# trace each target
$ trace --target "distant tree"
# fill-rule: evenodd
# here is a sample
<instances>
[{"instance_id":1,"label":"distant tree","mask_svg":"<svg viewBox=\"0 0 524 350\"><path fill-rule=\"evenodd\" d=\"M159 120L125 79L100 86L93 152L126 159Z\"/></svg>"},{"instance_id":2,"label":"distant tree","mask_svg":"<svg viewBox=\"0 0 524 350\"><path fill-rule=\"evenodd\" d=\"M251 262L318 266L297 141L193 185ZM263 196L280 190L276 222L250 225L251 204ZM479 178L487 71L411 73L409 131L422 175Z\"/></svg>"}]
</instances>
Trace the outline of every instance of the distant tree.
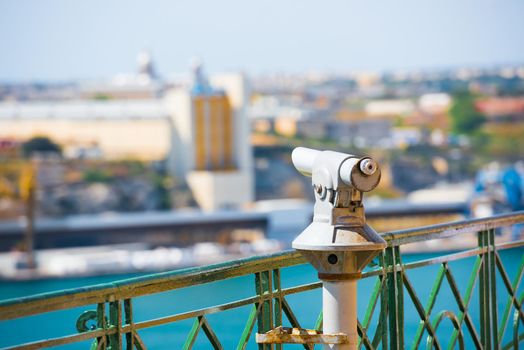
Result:
<instances>
[{"instance_id":1,"label":"distant tree","mask_svg":"<svg viewBox=\"0 0 524 350\"><path fill-rule=\"evenodd\" d=\"M463 134L470 135L475 133L485 121L485 116L476 110L474 104L475 100L475 96L474 96L468 92L461 92L454 95L453 100L453 104L450 110L450 114L452 123L452 131L456 134Z\"/></svg>"},{"instance_id":2,"label":"distant tree","mask_svg":"<svg viewBox=\"0 0 524 350\"><path fill-rule=\"evenodd\" d=\"M98 168L87 169L83 174L83 180L88 183L107 183L111 181L114 177L107 169L103 169L102 167L96 167Z\"/></svg>"},{"instance_id":3,"label":"distant tree","mask_svg":"<svg viewBox=\"0 0 524 350\"><path fill-rule=\"evenodd\" d=\"M28 158L29 157L36 153L54 153L60 155L62 154L62 150L60 146L52 141L52 140L46 137L42 136L38 136L30 139L22 144L22 150L24 157Z\"/></svg>"},{"instance_id":4,"label":"distant tree","mask_svg":"<svg viewBox=\"0 0 524 350\"><path fill-rule=\"evenodd\" d=\"M96 93L93 95L93 99L95 100L99 100L103 101L106 100L110 100L111 98L111 96L103 93Z\"/></svg>"}]
</instances>

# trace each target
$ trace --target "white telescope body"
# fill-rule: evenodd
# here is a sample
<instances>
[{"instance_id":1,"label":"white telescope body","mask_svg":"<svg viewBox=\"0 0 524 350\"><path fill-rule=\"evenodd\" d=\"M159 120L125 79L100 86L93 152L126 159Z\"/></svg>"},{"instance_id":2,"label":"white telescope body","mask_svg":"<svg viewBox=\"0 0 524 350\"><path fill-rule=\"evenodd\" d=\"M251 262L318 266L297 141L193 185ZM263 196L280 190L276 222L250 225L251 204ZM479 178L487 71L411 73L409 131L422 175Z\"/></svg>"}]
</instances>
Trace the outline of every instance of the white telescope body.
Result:
<instances>
[{"instance_id":1,"label":"white telescope body","mask_svg":"<svg viewBox=\"0 0 524 350\"><path fill-rule=\"evenodd\" d=\"M294 150L292 154L293 164L300 173L311 178L315 194L315 203L313 221L291 244L317 269L319 278L323 281L324 334L345 334L349 342L342 344L325 344L325 349L342 350L356 350L358 344L357 321L357 303L356 286L362 270L380 251L386 247L386 243L365 221L364 208L362 204L362 193L370 191L378 185L381 173L377 163L370 157L359 157L349 154L330 151L321 151L300 147Z\"/></svg>"}]
</instances>

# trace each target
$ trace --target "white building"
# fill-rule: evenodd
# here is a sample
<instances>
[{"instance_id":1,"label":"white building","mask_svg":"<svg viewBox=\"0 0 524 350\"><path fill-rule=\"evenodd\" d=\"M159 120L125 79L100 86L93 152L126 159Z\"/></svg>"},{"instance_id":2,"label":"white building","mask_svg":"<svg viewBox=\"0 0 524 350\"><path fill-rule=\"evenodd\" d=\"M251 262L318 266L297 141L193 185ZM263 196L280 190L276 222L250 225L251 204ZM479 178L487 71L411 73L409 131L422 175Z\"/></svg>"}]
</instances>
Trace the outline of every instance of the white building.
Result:
<instances>
[{"instance_id":1,"label":"white building","mask_svg":"<svg viewBox=\"0 0 524 350\"><path fill-rule=\"evenodd\" d=\"M191 89L187 87L175 89L167 92L165 97L142 100L85 100L42 102L0 102L0 139L26 140L34 136L47 136L66 147L80 147L93 146L99 149L104 158L111 159L132 158L146 160L159 160L166 159L173 174L189 185L198 204L206 210L240 206L253 200L252 152L249 137L249 124L245 113L249 95L247 82L242 74L226 74L213 76L209 84L201 71L201 66L195 70L195 81Z\"/></svg>"},{"instance_id":2,"label":"white building","mask_svg":"<svg viewBox=\"0 0 524 350\"><path fill-rule=\"evenodd\" d=\"M249 137L249 125L246 115L246 107L249 97L248 87L244 76L240 74L226 74L213 76L210 83L204 77L200 66L196 66L192 89L181 88L170 91L166 97L173 120L172 155L171 161L178 177L186 179L200 207L206 210L239 206L252 201L254 197L252 166L252 152Z\"/></svg>"}]
</instances>

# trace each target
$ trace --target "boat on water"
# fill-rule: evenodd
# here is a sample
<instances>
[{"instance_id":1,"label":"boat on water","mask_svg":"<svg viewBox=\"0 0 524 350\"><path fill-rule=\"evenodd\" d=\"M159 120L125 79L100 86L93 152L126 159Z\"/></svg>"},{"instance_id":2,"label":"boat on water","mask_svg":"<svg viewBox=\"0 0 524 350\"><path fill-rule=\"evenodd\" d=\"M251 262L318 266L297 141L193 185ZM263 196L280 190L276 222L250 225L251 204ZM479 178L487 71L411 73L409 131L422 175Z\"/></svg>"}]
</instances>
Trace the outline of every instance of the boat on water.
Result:
<instances>
[{"instance_id":1,"label":"boat on water","mask_svg":"<svg viewBox=\"0 0 524 350\"><path fill-rule=\"evenodd\" d=\"M273 253L283 249L283 244L277 240L264 238L249 242L237 242L227 245L214 242L204 242L186 247L157 247L153 248L141 243L74 248L39 250L35 252L36 269L28 269L25 263L26 255L22 252L0 253L0 279L9 280L20 280L54 278L61 278L142 272L153 272L170 270L193 266L201 266L256 255Z\"/></svg>"}]
</instances>

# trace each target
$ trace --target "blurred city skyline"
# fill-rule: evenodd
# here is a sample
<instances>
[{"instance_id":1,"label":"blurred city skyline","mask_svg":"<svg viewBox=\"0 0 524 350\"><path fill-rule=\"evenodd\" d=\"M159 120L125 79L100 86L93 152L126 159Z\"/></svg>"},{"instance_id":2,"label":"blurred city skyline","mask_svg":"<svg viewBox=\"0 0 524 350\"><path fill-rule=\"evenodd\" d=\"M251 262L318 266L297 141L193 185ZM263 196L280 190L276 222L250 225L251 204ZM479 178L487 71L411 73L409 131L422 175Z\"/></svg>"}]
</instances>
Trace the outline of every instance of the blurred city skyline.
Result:
<instances>
[{"instance_id":1,"label":"blurred city skyline","mask_svg":"<svg viewBox=\"0 0 524 350\"><path fill-rule=\"evenodd\" d=\"M522 44L524 2L510 1L499 3L493 1L429 2L404 1L400 3L361 3L354 1L332 1L322 4L305 1L299 3L281 2L247 3L235 0L222 2L186 1L173 3L165 1L133 3L118 1L109 2L25 1L10 2L0 0L0 82L38 81L60 81L107 78L116 74L135 70L136 53L147 48L152 54L161 77L170 78L174 73L186 71L191 57L200 56L210 71L244 71L253 74L312 71L336 72L440 69L464 66L491 66L505 64L523 64L524 48Z\"/></svg>"}]
</instances>

